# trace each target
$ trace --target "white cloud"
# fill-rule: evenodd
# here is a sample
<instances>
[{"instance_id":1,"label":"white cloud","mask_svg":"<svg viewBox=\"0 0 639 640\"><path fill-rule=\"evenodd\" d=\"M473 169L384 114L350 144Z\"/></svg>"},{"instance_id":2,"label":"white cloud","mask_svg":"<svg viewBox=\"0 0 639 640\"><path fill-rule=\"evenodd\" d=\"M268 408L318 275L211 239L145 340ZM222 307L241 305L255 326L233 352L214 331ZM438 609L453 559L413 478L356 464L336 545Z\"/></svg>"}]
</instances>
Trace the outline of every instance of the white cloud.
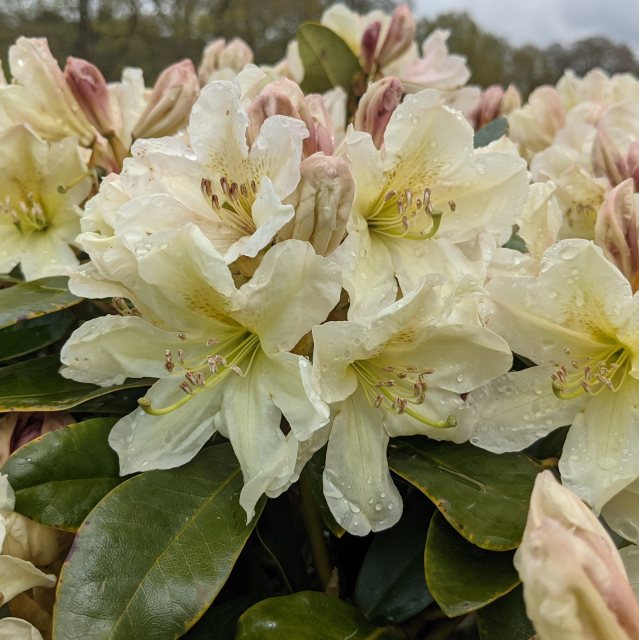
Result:
<instances>
[{"instance_id":1,"label":"white cloud","mask_svg":"<svg viewBox=\"0 0 639 640\"><path fill-rule=\"evenodd\" d=\"M468 11L483 29L504 37L514 44L519 45L528 42L543 46L556 42L566 44L585 37L603 35L615 42L626 43L639 53L639 6L636 0L608 0L604 3L600 0L529 0L525 2L514 0L414 0L415 10L418 15L433 17L440 13L450 11Z\"/></svg>"}]
</instances>

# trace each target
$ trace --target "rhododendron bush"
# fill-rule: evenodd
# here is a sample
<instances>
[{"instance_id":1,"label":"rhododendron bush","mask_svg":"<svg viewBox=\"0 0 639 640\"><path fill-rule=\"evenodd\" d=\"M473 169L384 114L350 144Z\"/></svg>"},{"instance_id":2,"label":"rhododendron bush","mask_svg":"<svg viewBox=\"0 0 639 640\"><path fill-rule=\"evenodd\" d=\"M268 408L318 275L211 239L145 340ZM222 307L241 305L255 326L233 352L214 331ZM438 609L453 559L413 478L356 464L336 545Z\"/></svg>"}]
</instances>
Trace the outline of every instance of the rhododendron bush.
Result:
<instances>
[{"instance_id":1,"label":"rhododendron bush","mask_svg":"<svg viewBox=\"0 0 639 640\"><path fill-rule=\"evenodd\" d=\"M515 87L474 88L465 59L448 51L444 30L415 43L415 23L408 7L360 15L336 3L315 23L302 24L279 65L258 66L248 45L239 39L209 43L199 65L178 60L148 88L140 69L126 68L120 82L108 83L92 63L74 57L58 67L45 39L19 37L9 51L9 74L0 87L0 410L0 638L73 640L434 639L528 640L639 639L639 435L639 79L594 70L581 79L568 71L555 87L539 87L524 102Z\"/></svg>"}]
</instances>

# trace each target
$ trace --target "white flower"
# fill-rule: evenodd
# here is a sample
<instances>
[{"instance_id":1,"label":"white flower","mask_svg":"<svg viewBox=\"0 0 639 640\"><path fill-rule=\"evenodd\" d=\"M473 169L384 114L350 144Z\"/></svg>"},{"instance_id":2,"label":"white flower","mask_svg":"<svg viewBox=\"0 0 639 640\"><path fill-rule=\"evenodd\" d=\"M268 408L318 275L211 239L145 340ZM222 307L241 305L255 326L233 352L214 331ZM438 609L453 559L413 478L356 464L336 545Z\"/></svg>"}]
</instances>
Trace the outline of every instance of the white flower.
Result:
<instances>
[{"instance_id":1,"label":"white flower","mask_svg":"<svg viewBox=\"0 0 639 640\"><path fill-rule=\"evenodd\" d=\"M401 516L401 500L388 471L386 452L389 437L421 433L437 439L447 439L459 442L468 439L470 420L460 395L503 373L510 366L511 353L502 339L474 323L452 324L450 300L443 301L439 279L431 279L422 283L421 287L369 318L367 322L340 321L328 322L313 329L314 347L313 370L322 398L331 404L334 415L324 471L324 492L330 508L337 521L351 533L358 535L391 527Z\"/></svg>"},{"instance_id":2,"label":"white flower","mask_svg":"<svg viewBox=\"0 0 639 640\"><path fill-rule=\"evenodd\" d=\"M469 396L478 413L478 428L471 441L495 452L521 449L558 427L572 423L559 465L563 482L599 512L605 503L639 477L639 380L639 332L639 298L633 296L629 283L616 267L603 257L600 249L584 240L565 240L552 245L544 255L538 277L503 277L493 279L487 287L496 309L486 324L506 339L513 351L539 365L522 371L511 373Z\"/></svg>"},{"instance_id":3,"label":"white flower","mask_svg":"<svg viewBox=\"0 0 639 640\"><path fill-rule=\"evenodd\" d=\"M26 280L64 273L68 267L79 263L70 245L79 231L79 206L90 192L91 184L86 167L80 158L76 139L70 138L47 144L24 126L16 126L0 133L0 141L3 151L0 161L0 272L7 273L19 263Z\"/></svg>"},{"instance_id":4,"label":"white flower","mask_svg":"<svg viewBox=\"0 0 639 640\"><path fill-rule=\"evenodd\" d=\"M0 620L0 640L42 640L42 636L38 630L29 623L21 619L8 617Z\"/></svg>"},{"instance_id":5,"label":"white flower","mask_svg":"<svg viewBox=\"0 0 639 640\"><path fill-rule=\"evenodd\" d=\"M52 587L56 581L55 576L43 573L30 562L31 556L25 544L26 530L21 520L27 520L18 514L13 513L15 502L15 495L9 484L7 476L0 474L0 549L2 553L0 557L0 601L4 604L19 594L34 587ZM55 559L47 549L39 550L35 547L36 555L33 559L47 565Z\"/></svg>"},{"instance_id":6,"label":"white flower","mask_svg":"<svg viewBox=\"0 0 639 640\"><path fill-rule=\"evenodd\" d=\"M334 255L342 267L353 313L368 313L396 300L398 282L403 291L409 291L425 274L443 273L454 283L465 273L477 276L478 267L473 267L456 245L475 238L479 232L493 233L502 245L510 236L512 225L523 208L528 190L525 163L513 153L501 153L490 148L473 151L473 130L461 114L441 105L438 92L424 91L407 97L393 113L387 126L382 149L377 150L369 133L353 132L344 142L355 180L356 191L348 237Z\"/></svg>"},{"instance_id":7,"label":"white flower","mask_svg":"<svg viewBox=\"0 0 639 640\"><path fill-rule=\"evenodd\" d=\"M274 236L294 215L293 206L281 202L293 192L299 182L302 142L309 134L301 120L283 116L273 116L265 120L250 149L246 140L249 119L241 103L239 83L212 82L204 88L192 112L189 127L190 148L179 136L135 143L132 151L133 157L125 162L122 174L105 182L100 194L87 208L87 217L83 221L83 231L118 235L122 226L131 227L132 218L146 218L146 225L178 228L189 223L197 223L230 264L242 256L253 258L272 241ZM140 196L156 195L154 202ZM141 217L139 211L143 205L148 212ZM82 246L86 238L80 237L78 241Z\"/></svg>"},{"instance_id":8,"label":"white flower","mask_svg":"<svg viewBox=\"0 0 639 640\"><path fill-rule=\"evenodd\" d=\"M522 579L527 612L541 640L630 640L639 636L639 604L629 582L619 553L603 527L589 509L572 493L557 482L550 471L544 471L537 477L531 498L530 509L521 545L515 555L515 565Z\"/></svg>"},{"instance_id":9,"label":"white flower","mask_svg":"<svg viewBox=\"0 0 639 640\"><path fill-rule=\"evenodd\" d=\"M263 492L274 497L286 489L299 473L298 457L305 460L322 441L306 446L316 431L328 421L328 408L312 394L309 361L290 352L315 323L322 322L340 298L339 270L328 260L316 255L310 244L295 240L284 241L268 251L250 281L237 290L223 258L197 227L189 224L180 231L159 232L136 241L125 237L118 256L130 255L123 273L135 279L120 285L142 317L107 316L88 321L74 333L62 350L63 376L104 385L116 384L128 377L150 376L159 378L142 401L140 409L120 420L110 434L110 445L119 453L121 473L179 466L192 458L217 429L230 439L243 470L245 482L240 501L251 518L255 504ZM286 436L279 427L283 415L288 421L291 430ZM103 292L99 281L94 295L102 298ZM112 287L118 283L118 271L111 275ZM120 268L120 258L111 263L116 270ZM82 291L90 294L90 278Z\"/></svg>"}]
</instances>

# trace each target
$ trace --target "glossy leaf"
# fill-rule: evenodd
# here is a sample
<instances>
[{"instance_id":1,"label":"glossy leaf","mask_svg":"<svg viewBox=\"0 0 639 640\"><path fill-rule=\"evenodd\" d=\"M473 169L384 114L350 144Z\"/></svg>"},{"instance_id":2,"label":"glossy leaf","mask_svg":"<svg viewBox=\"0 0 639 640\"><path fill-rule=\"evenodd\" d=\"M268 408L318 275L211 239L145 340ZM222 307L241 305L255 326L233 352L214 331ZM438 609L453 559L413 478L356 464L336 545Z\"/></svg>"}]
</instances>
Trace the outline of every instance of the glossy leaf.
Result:
<instances>
[{"instance_id":1,"label":"glossy leaf","mask_svg":"<svg viewBox=\"0 0 639 640\"><path fill-rule=\"evenodd\" d=\"M520 581L513 564L513 552L500 552L488 551L471 544L451 527L440 513L436 513L429 527L424 557L425 573L427 583L432 596L447 616L454 617L474 611L499 598L513 589Z\"/></svg>"},{"instance_id":2,"label":"glossy leaf","mask_svg":"<svg viewBox=\"0 0 639 640\"><path fill-rule=\"evenodd\" d=\"M81 302L82 298L77 297L70 293L67 286L68 278L64 276L55 276L18 284L8 288L0 290L0 329L21 321L52 313L72 306Z\"/></svg>"},{"instance_id":3,"label":"glossy leaf","mask_svg":"<svg viewBox=\"0 0 639 640\"><path fill-rule=\"evenodd\" d=\"M253 606L240 617L237 628L236 640L299 640L309 638L315 640L388 640L405 637L393 628L382 628L371 625L357 609L336 598L330 597L318 592L307 591L288 596L267 599Z\"/></svg>"},{"instance_id":4,"label":"glossy leaf","mask_svg":"<svg viewBox=\"0 0 639 640\"><path fill-rule=\"evenodd\" d=\"M305 93L321 93L329 90L339 85L349 92L354 77L361 71L359 61L346 42L332 30L322 25L315 23L305 23L297 30L297 39L299 46L299 51L304 67L304 79L301 85Z\"/></svg>"},{"instance_id":5,"label":"glossy leaf","mask_svg":"<svg viewBox=\"0 0 639 640\"><path fill-rule=\"evenodd\" d=\"M536 475L541 469L539 465L523 453L507 453L498 455L475 447L468 443L460 444L433 441L423 437L395 438L389 447L389 463L392 470L428 496L455 529L472 543L488 550L506 550L516 548L520 542L526 520L530 496Z\"/></svg>"},{"instance_id":6,"label":"glossy leaf","mask_svg":"<svg viewBox=\"0 0 639 640\"><path fill-rule=\"evenodd\" d=\"M423 496L416 492L404 502L404 510L401 520L389 530L376 534L362 564L356 583L354 595L357 606L370 621L377 623L401 623L426 607L434 601L426 586L424 573L423 556L428 525L433 509L425 508Z\"/></svg>"},{"instance_id":7,"label":"glossy leaf","mask_svg":"<svg viewBox=\"0 0 639 640\"><path fill-rule=\"evenodd\" d=\"M65 336L75 321L75 317L71 312L63 310L59 312L23 321L4 328L0 330L0 361L4 361L36 351L56 342Z\"/></svg>"},{"instance_id":8,"label":"glossy leaf","mask_svg":"<svg viewBox=\"0 0 639 640\"><path fill-rule=\"evenodd\" d=\"M483 147L500 138L504 135L507 135L509 130L508 120L504 117L500 117L487 124L476 132L474 136L474 147L477 148Z\"/></svg>"},{"instance_id":9,"label":"glossy leaf","mask_svg":"<svg viewBox=\"0 0 639 640\"><path fill-rule=\"evenodd\" d=\"M88 400L122 389L151 386L153 379L132 379L119 386L111 387L100 387L63 378L59 373L60 364L57 356L47 356L0 368L0 411L52 411L72 408Z\"/></svg>"},{"instance_id":10,"label":"glossy leaf","mask_svg":"<svg viewBox=\"0 0 639 640\"><path fill-rule=\"evenodd\" d=\"M183 636L184 640L235 640L237 622L240 616L249 608L265 597L258 593L250 593L245 595L237 597L218 605L214 603L204 614L193 628Z\"/></svg>"},{"instance_id":11,"label":"glossy leaf","mask_svg":"<svg viewBox=\"0 0 639 640\"><path fill-rule=\"evenodd\" d=\"M523 598L523 590L520 586L479 611L477 615L478 628L481 640L530 640L535 634L534 627L526 615L525 605Z\"/></svg>"},{"instance_id":12,"label":"glossy leaf","mask_svg":"<svg viewBox=\"0 0 639 640\"><path fill-rule=\"evenodd\" d=\"M243 476L229 444L205 448L192 462L175 469L150 471L136 476L121 484L103 499L89 515L80 529L74 546L60 576L54 620L54 638L67 640L165 640L183 635L208 608L227 579L263 507L263 501L258 504L256 518L247 526L245 513L238 503Z\"/></svg>"},{"instance_id":13,"label":"glossy leaf","mask_svg":"<svg viewBox=\"0 0 639 640\"><path fill-rule=\"evenodd\" d=\"M340 538L345 534L345 529L338 524L331 512L323 492L323 472L325 464L326 447L324 447L313 455L313 456L306 464L302 472L302 482L305 482L309 489L315 503L325 524L334 536Z\"/></svg>"},{"instance_id":14,"label":"glossy leaf","mask_svg":"<svg viewBox=\"0 0 639 640\"><path fill-rule=\"evenodd\" d=\"M119 476L119 466L117 454L108 446L108 435L116 420L109 418L99 418L74 424L46 434L19 448L5 463L2 472L7 474L16 495L16 511L46 525L72 531L77 530L92 508L110 491L125 480Z\"/></svg>"}]
</instances>

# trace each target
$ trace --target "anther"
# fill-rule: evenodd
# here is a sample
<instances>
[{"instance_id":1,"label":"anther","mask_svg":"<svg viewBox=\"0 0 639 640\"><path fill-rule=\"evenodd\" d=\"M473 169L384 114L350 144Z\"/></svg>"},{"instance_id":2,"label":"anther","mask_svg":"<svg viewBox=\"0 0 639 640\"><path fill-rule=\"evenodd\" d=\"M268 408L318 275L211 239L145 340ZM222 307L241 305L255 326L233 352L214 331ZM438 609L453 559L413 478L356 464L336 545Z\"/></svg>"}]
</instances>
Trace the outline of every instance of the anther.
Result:
<instances>
[{"instance_id":1,"label":"anther","mask_svg":"<svg viewBox=\"0 0 639 640\"><path fill-rule=\"evenodd\" d=\"M243 197L246 198L248 197L248 191L246 186L243 182L240 186L240 192Z\"/></svg>"},{"instance_id":2,"label":"anther","mask_svg":"<svg viewBox=\"0 0 639 640\"><path fill-rule=\"evenodd\" d=\"M251 180L250 187L254 194L258 193L257 192L257 186L255 181L253 180Z\"/></svg>"},{"instance_id":3,"label":"anther","mask_svg":"<svg viewBox=\"0 0 639 640\"><path fill-rule=\"evenodd\" d=\"M165 350L165 369L170 373L172 372L174 368L174 364L171 351L169 350Z\"/></svg>"},{"instance_id":4,"label":"anther","mask_svg":"<svg viewBox=\"0 0 639 640\"><path fill-rule=\"evenodd\" d=\"M242 376L243 374L242 370L238 365L234 364L233 364L229 367L232 372L239 376Z\"/></svg>"},{"instance_id":5,"label":"anther","mask_svg":"<svg viewBox=\"0 0 639 640\"><path fill-rule=\"evenodd\" d=\"M384 399L384 396L380 395L377 395L374 404L375 408L380 408L382 403Z\"/></svg>"},{"instance_id":6,"label":"anther","mask_svg":"<svg viewBox=\"0 0 639 640\"><path fill-rule=\"evenodd\" d=\"M213 207L217 210L221 209L220 208L219 198L217 194L213 194L211 197L211 203Z\"/></svg>"},{"instance_id":7,"label":"anther","mask_svg":"<svg viewBox=\"0 0 639 640\"><path fill-rule=\"evenodd\" d=\"M385 196L384 201L387 202L396 195L396 191L392 190L385 194Z\"/></svg>"},{"instance_id":8,"label":"anther","mask_svg":"<svg viewBox=\"0 0 639 640\"><path fill-rule=\"evenodd\" d=\"M187 394L191 394L192 393L192 389L188 383L187 381L182 381L178 386L183 392Z\"/></svg>"},{"instance_id":9,"label":"anther","mask_svg":"<svg viewBox=\"0 0 639 640\"><path fill-rule=\"evenodd\" d=\"M186 340L186 334L183 332L178 332L177 335L178 339L182 340L182 341Z\"/></svg>"},{"instance_id":10,"label":"anther","mask_svg":"<svg viewBox=\"0 0 639 640\"><path fill-rule=\"evenodd\" d=\"M184 365L184 352L182 349L178 349L177 352L177 357L180 363L180 364Z\"/></svg>"},{"instance_id":11,"label":"anther","mask_svg":"<svg viewBox=\"0 0 639 640\"><path fill-rule=\"evenodd\" d=\"M211 180L207 178L202 178L201 183L201 189L204 194L205 195L210 198L211 197L213 193Z\"/></svg>"},{"instance_id":12,"label":"anther","mask_svg":"<svg viewBox=\"0 0 639 640\"><path fill-rule=\"evenodd\" d=\"M451 200L448 203L449 209L450 207L451 212L455 212L456 210L456 205L455 201Z\"/></svg>"},{"instance_id":13,"label":"anther","mask_svg":"<svg viewBox=\"0 0 639 640\"><path fill-rule=\"evenodd\" d=\"M225 195L228 195L229 191L229 185L228 181L226 177L222 177L221 179L220 177L220 184L223 191Z\"/></svg>"}]
</instances>

